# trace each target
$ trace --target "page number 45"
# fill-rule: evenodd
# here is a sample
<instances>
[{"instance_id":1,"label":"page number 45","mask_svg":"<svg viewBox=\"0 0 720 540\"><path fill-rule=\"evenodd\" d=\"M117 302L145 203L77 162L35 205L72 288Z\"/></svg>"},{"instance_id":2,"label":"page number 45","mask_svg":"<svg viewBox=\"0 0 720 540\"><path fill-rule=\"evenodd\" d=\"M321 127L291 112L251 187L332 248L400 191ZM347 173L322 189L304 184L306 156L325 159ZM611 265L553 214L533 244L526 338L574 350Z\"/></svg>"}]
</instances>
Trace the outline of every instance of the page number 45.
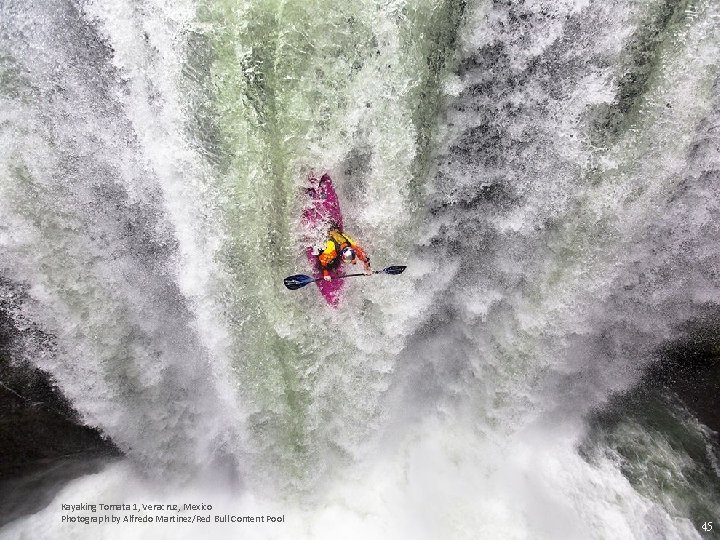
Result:
<instances>
[{"instance_id":1,"label":"page number 45","mask_svg":"<svg viewBox=\"0 0 720 540\"><path fill-rule=\"evenodd\" d=\"M705 522L701 527L703 531L708 532L713 530L713 522Z\"/></svg>"}]
</instances>

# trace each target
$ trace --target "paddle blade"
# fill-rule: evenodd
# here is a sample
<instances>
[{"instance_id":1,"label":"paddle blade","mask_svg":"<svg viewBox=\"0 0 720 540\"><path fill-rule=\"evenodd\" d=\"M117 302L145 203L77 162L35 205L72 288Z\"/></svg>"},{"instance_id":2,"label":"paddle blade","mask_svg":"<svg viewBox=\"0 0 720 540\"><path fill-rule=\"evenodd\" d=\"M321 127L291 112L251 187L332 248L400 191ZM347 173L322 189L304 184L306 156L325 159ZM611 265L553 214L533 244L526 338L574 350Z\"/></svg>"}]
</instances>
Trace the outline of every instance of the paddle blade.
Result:
<instances>
[{"instance_id":1,"label":"paddle blade","mask_svg":"<svg viewBox=\"0 0 720 540\"><path fill-rule=\"evenodd\" d=\"M396 275L403 273L403 271L408 267L406 266L390 266L385 268L382 272L387 274Z\"/></svg>"},{"instance_id":2,"label":"paddle blade","mask_svg":"<svg viewBox=\"0 0 720 540\"><path fill-rule=\"evenodd\" d=\"M291 290L296 290L305 286L315 281L315 279L309 276L299 274L301 275L296 275L290 276L284 279L284 283L287 288Z\"/></svg>"}]
</instances>

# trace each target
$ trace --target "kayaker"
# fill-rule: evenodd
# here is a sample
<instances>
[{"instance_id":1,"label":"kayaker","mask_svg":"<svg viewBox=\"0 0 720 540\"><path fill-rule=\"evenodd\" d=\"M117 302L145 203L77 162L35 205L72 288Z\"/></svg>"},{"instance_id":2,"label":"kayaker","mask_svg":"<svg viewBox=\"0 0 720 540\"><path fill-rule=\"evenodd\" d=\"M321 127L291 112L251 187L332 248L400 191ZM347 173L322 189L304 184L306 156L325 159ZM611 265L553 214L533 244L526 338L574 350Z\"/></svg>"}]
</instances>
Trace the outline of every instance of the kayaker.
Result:
<instances>
[{"instance_id":1,"label":"kayaker","mask_svg":"<svg viewBox=\"0 0 720 540\"><path fill-rule=\"evenodd\" d=\"M372 274L369 259L362 248L351 238L348 235L336 228L331 228L328 232L328 237L325 243L324 249L319 253L318 257L324 281L331 281L331 276L330 271L335 269L343 263L349 263L356 264L358 260L362 261L364 265L364 272L368 275Z\"/></svg>"}]
</instances>

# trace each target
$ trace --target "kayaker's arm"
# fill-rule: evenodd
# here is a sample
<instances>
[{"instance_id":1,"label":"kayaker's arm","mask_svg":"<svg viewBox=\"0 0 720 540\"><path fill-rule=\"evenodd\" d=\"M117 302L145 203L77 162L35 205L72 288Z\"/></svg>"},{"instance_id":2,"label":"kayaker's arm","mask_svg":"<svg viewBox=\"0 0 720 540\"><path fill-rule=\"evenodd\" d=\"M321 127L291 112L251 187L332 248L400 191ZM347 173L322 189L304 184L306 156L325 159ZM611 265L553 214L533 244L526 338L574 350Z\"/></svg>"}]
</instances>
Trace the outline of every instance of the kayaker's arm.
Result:
<instances>
[{"instance_id":1,"label":"kayaker's arm","mask_svg":"<svg viewBox=\"0 0 720 540\"><path fill-rule=\"evenodd\" d=\"M364 251L359 245L356 244L352 246L356 254L357 258L363 262L366 272L371 272L370 260Z\"/></svg>"},{"instance_id":2,"label":"kayaker's arm","mask_svg":"<svg viewBox=\"0 0 720 540\"><path fill-rule=\"evenodd\" d=\"M370 259L364 251L362 247L352 238L345 234L345 237L349 243L351 247L355 253L357 258L363 262L366 273L371 272Z\"/></svg>"}]
</instances>

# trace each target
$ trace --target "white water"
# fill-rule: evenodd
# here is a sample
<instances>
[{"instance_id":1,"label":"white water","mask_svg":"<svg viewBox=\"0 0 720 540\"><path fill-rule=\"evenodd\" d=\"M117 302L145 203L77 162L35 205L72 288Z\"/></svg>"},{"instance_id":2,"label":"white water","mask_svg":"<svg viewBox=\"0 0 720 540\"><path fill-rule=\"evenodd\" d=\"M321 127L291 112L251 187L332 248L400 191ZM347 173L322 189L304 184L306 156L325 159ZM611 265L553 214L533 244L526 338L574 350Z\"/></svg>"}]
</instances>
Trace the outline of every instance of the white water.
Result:
<instances>
[{"instance_id":1,"label":"white water","mask_svg":"<svg viewBox=\"0 0 720 540\"><path fill-rule=\"evenodd\" d=\"M655 495L637 492L610 457L589 463L578 454L589 410L633 383L657 346L680 335L682 323L712 312L717 299L718 231L718 7L708 0L684 4L648 48L654 59L651 74L614 131L596 120L617 97L642 28L654 24L664 3L532 2L505 7L482 1L467 6L448 72L440 71L441 108L436 115L435 75L426 67L434 30L455 28L442 2L362 2L339 8L331 2L57 2L36 5L8 1L1 6L0 244L3 276L30 285L31 299L13 315L55 336L56 351L32 360L52 374L85 420L107 433L127 455L123 462L69 484L45 510L12 523L1 532L7 538L195 538L200 536L279 538L697 538L699 525ZM348 281L344 305L332 312L310 287L292 294L281 287L282 277L306 268L298 230L298 190L309 167L332 170L344 204L348 229L368 247L376 267L409 261L403 277ZM285 514L284 525L82 525L61 523L60 503L211 503L216 514ZM439 128L429 148L418 142ZM680 463L684 456L668 452L667 463Z\"/></svg>"}]
</instances>

